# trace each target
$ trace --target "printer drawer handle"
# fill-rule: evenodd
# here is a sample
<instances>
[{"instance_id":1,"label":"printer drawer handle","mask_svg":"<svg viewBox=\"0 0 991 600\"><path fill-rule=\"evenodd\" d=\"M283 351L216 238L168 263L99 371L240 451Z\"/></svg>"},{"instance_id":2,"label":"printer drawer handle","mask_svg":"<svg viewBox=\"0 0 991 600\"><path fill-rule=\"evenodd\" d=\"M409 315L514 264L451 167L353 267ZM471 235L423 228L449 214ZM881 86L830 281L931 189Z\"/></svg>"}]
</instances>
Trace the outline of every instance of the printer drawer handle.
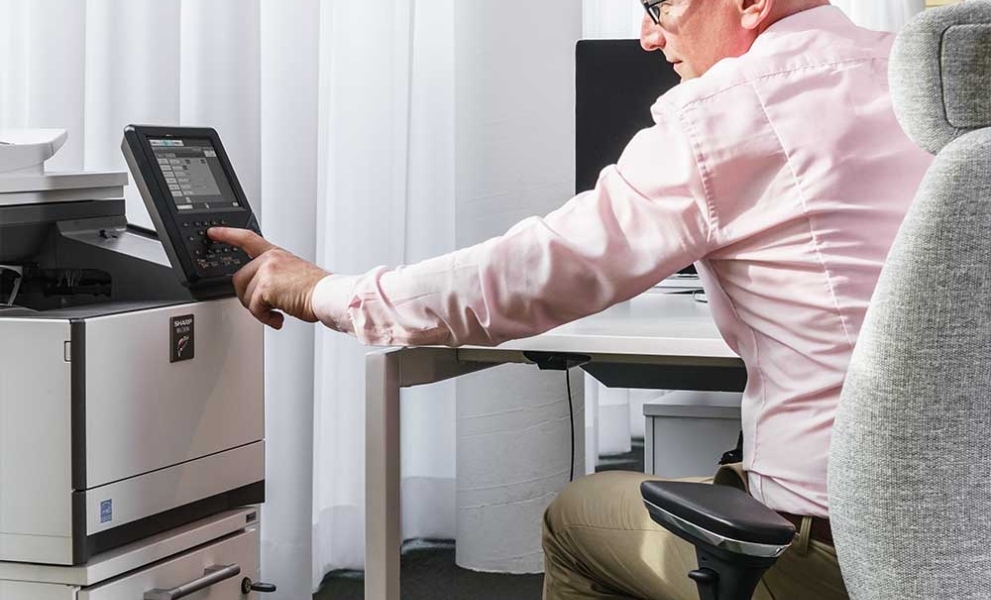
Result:
<instances>
[{"instance_id":1,"label":"printer drawer handle","mask_svg":"<svg viewBox=\"0 0 991 600\"><path fill-rule=\"evenodd\" d=\"M149 591L144 594L143 600L178 600L231 578L238 576L242 572L238 564L213 566L205 568L203 577L171 589L156 589Z\"/></svg>"}]
</instances>

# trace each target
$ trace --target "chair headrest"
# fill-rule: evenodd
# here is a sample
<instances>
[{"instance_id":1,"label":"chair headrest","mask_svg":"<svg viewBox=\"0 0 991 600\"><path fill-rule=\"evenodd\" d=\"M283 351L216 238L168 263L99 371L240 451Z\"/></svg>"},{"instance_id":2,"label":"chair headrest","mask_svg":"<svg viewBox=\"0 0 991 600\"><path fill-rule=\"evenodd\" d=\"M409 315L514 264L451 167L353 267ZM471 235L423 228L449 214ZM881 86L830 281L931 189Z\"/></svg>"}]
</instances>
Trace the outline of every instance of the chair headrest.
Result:
<instances>
[{"instance_id":1,"label":"chair headrest","mask_svg":"<svg viewBox=\"0 0 991 600\"><path fill-rule=\"evenodd\" d=\"M955 139L975 130L991 127L991 0L971 0L963 3L926 11L910 22L898 36L892 54L890 65L891 90L896 113L903 128L923 149L935 154Z\"/></svg>"}]
</instances>

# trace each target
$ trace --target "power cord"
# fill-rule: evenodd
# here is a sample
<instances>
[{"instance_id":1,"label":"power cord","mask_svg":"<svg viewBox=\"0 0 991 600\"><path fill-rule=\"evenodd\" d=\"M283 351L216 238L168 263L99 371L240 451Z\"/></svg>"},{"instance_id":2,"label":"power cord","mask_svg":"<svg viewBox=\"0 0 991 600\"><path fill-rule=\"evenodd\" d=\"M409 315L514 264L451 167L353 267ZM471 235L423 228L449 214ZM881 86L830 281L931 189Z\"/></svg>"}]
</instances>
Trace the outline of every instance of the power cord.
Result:
<instances>
[{"instance_id":1,"label":"power cord","mask_svg":"<svg viewBox=\"0 0 991 600\"><path fill-rule=\"evenodd\" d=\"M570 382L570 371L566 370L564 372L566 383L569 408L570 422L571 446L569 483L574 481L574 470L576 459L576 438L575 429L574 410L572 394Z\"/></svg>"},{"instance_id":2,"label":"power cord","mask_svg":"<svg viewBox=\"0 0 991 600\"><path fill-rule=\"evenodd\" d=\"M574 468L576 460L576 438L573 399L570 382L570 369L584 365L592 360L590 356L578 354L549 352L523 351L525 358L536 365L541 370L553 370L564 371L565 375L569 407L570 421L571 453L569 482L574 482Z\"/></svg>"}]
</instances>

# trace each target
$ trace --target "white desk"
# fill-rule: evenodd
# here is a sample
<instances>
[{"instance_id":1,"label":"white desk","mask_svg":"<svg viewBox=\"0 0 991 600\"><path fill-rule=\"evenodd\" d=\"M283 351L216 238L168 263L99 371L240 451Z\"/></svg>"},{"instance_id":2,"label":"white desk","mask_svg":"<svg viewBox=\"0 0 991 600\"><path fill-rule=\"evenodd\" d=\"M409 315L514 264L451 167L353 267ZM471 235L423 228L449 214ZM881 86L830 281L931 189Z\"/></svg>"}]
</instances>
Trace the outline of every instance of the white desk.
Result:
<instances>
[{"instance_id":1,"label":"white desk","mask_svg":"<svg viewBox=\"0 0 991 600\"><path fill-rule=\"evenodd\" d=\"M366 549L365 600L399 600L401 528L400 511L400 388L439 382L500 364L531 362L524 353L578 353L591 359L584 369L605 384L624 387L738 391L743 386L742 362L720 337L706 305L695 302L690 295L668 295L651 292L632 301L533 338L510 342L494 348L466 347L455 349L438 347L390 349L369 353L366 359Z\"/></svg>"}]
</instances>

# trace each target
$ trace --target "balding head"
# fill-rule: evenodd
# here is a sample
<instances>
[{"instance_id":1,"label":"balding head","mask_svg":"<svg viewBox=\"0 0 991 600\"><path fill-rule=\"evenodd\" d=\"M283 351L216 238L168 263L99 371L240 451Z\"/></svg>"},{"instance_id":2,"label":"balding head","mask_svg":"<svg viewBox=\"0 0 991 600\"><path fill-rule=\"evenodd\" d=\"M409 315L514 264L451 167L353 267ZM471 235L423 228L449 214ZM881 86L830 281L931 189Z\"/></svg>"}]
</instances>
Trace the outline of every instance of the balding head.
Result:
<instances>
[{"instance_id":1,"label":"balding head","mask_svg":"<svg viewBox=\"0 0 991 600\"><path fill-rule=\"evenodd\" d=\"M650 18L644 18L640 41L646 51L661 50L683 79L691 79L700 76L722 59L742 55L748 51L756 38L775 22L802 11L830 4L829 0L668 0L659 5L661 12L660 24L656 26Z\"/></svg>"}]
</instances>

